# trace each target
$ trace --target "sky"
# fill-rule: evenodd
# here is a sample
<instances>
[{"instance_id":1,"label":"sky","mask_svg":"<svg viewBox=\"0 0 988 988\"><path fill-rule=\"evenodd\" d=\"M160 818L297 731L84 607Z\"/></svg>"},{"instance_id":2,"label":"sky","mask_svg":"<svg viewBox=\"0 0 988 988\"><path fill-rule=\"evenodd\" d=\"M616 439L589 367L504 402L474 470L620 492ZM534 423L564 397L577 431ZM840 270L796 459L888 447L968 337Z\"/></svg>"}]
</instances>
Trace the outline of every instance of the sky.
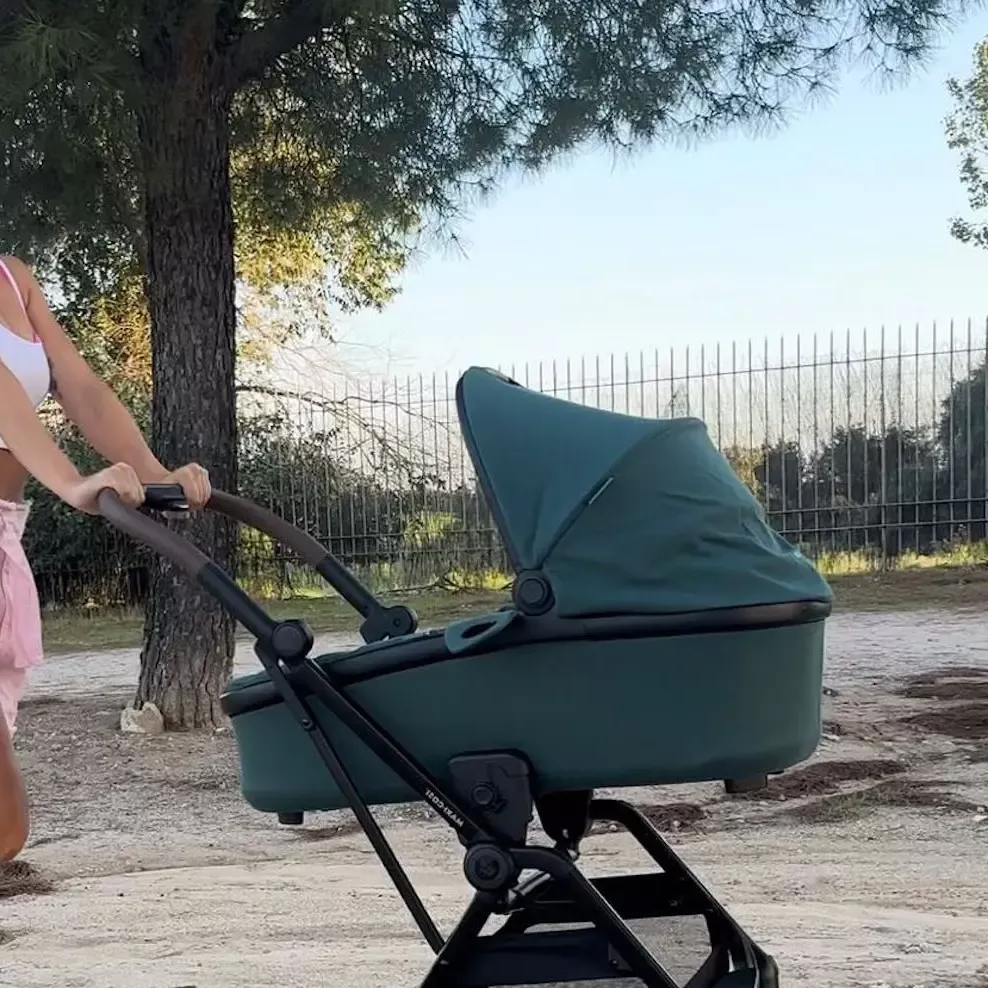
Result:
<instances>
[{"instance_id":1,"label":"sky","mask_svg":"<svg viewBox=\"0 0 988 988\"><path fill-rule=\"evenodd\" d=\"M944 81L971 75L974 45L988 35L988 14L981 12L954 29L928 64L890 89L863 78L847 78L834 97L798 112L780 134L758 137L732 135L689 150L657 146L617 164L607 153L587 153L532 180L511 182L459 227L464 251L439 250L414 262L399 297L382 313L363 313L343 320L339 335L343 362L375 376L457 371L472 364L499 366L675 347L738 343L904 325L909 327L988 316L988 252L957 243L949 234L949 219L966 208L955 155L946 148L942 119L951 109Z\"/></svg>"}]
</instances>

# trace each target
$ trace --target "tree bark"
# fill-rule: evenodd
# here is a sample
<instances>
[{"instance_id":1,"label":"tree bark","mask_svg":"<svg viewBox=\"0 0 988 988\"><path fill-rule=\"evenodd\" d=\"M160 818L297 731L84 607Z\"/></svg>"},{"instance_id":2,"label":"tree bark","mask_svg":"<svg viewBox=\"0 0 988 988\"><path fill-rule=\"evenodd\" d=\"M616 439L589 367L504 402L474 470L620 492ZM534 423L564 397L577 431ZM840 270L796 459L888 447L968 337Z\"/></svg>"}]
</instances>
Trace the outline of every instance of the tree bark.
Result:
<instances>
[{"instance_id":1,"label":"tree bark","mask_svg":"<svg viewBox=\"0 0 988 988\"><path fill-rule=\"evenodd\" d=\"M208 469L214 487L235 491L237 476L234 227L231 198L229 121L232 92L215 24L181 23L184 8L173 0L149 0L140 57L144 87L141 125L147 238L147 289L151 320L152 376L152 444L157 456L170 469L195 460ZM187 729L217 725L222 718L218 697L231 670L234 644L233 621L211 597L167 562L155 562L145 624L145 640L136 703L152 702L160 708L167 727ZM175 524L221 566L233 570L236 532L218 515L203 513Z\"/></svg>"}]
</instances>

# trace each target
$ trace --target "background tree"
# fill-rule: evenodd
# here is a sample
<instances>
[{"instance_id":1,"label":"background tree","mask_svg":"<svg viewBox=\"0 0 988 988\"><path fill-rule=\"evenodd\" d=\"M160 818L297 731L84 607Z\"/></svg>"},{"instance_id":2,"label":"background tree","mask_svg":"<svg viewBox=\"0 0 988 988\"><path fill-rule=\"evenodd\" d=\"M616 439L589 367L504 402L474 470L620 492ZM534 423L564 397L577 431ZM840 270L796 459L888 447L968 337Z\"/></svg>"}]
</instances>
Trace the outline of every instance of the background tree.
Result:
<instances>
[{"instance_id":1,"label":"background tree","mask_svg":"<svg viewBox=\"0 0 988 988\"><path fill-rule=\"evenodd\" d=\"M941 451L941 476L937 486L939 500L948 502L938 505L937 520L948 524L939 526L944 538L949 538L958 530L963 530L970 539L979 540L986 538L986 508L988 504L988 436L985 429L988 416L988 393L986 389L986 363L981 363L964 378L955 382L946 398L941 403L941 412L938 429L938 439Z\"/></svg>"},{"instance_id":2,"label":"background tree","mask_svg":"<svg viewBox=\"0 0 988 988\"><path fill-rule=\"evenodd\" d=\"M132 257L140 258L150 315L153 444L167 464L196 459L207 467L218 487L236 488L235 345L236 309L235 220L261 231L312 231L337 244L339 232L326 225L342 203L358 203L357 219L397 249L420 215L449 220L471 194L489 192L508 167L538 170L559 155L594 142L625 149L657 139L704 137L731 126L775 123L791 100L830 84L841 61L868 52L884 65L919 57L949 13L949 0L825 0L812 4L749 0L711 7L691 0L644 0L619 4L597 0L411 0L29 0L7 0L0 9L0 157L0 240L54 267L72 256L74 267L65 277L106 289ZM215 604L165 567L157 576L150 606L139 699L155 699L172 723L204 725L218 716L217 696L231 665L232 629ZM234 539L226 526L207 516L192 524L193 534L222 565L233 562Z\"/></svg>"},{"instance_id":3,"label":"background tree","mask_svg":"<svg viewBox=\"0 0 988 988\"><path fill-rule=\"evenodd\" d=\"M949 80L947 86L954 103L954 109L946 121L947 145L960 154L960 177L969 201L971 216L953 219L950 232L960 241L988 248L988 38L976 46L974 56L974 71L966 81Z\"/></svg>"}]
</instances>

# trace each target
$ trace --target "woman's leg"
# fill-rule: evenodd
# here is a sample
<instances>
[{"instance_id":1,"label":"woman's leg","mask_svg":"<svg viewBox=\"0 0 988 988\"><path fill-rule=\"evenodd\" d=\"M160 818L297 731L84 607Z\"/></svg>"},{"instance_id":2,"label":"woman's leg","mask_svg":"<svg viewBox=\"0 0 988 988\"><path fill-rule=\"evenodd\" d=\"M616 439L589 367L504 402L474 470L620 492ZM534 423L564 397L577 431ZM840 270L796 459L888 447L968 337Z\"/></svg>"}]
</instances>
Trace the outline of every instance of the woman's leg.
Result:
<instances>
[{"instance_id":1,"label":"woman's leg","mask_svg":"<svg viewBox=\"0 0 988 988\"><path fill-rule=\"evenodd\" d=\"M26 795L21 774L15 758L12 741L13 726L17 708L25 687L27 673L26 669L0 668L0 861L8 861L16 857L27 841L29 832L29 816Z\"/></svg>"},{"instance_id":2,"label":"woman's leg","mask_svg":"<svg viewBox=\"0 0 988 988\"><path fill-rule=\"evenodd\" d=\"M25 691L30 668L42 661L42 639L41 616L35 583L20 541L29 512L29 505L0 500L0 860L10 860L20 852L27 840L29 831L29 814L23 779L16 761L12 743L19 704Z\"/></svg>"}]
</instances>

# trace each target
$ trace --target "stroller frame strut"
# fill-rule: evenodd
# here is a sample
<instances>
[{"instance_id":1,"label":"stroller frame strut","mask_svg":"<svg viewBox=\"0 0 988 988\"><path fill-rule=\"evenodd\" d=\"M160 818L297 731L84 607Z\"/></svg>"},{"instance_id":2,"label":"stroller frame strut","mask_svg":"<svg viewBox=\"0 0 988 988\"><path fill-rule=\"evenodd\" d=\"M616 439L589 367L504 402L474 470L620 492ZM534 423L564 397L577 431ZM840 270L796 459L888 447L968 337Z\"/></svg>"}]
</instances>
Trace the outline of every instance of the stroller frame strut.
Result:
<instances>
[{"instance_id":1,"label":"stroller frame strut","mask_svg":"<svg viewBox=\"0 0 988 988\"><path fill-rule=\"evenodd\" d=\"M101 512L119 528L150 545L195 576L257 638L255 652L293 717L311 739L436 958L420 988L485 988L635 978L649 988L681 988L628 925L633 920L664 917L703 916L709 937L711 953L683 988L778 988L776 962L759 948L681 860L646 817L626 801L594 798L590 791L533 795L528 764L523 752L466 752L449 762L450 787L436 779L350 696L331 671L309 658L314 635L303 621L271 619L225 572L176 533L122 506L109 491L100 495ZM316 698L453 828L465 849L463 871L475 894L450 936L443 937L310 705ZM342 582L346 597L363 615L365 641L415 631L415 615L406 608L385 608L319 543L263 508L217 491L209 506L290 544L334 586ZM613 823L625 828L659 869L650 873L588 879L577 866L580 844L594 823ZM172 488L148 488L149 509L180 510L181 496ZM534 809L554 847L527 842ZM504 924L493 933L483 933L492 917L504 917ZM531 931L542 926L567 928Z\"/></svg>"},{"instance_id":2,"label":"stroller frame strut","mask_svg":"<svg viewBox=\"0 0 988 988\"><path fill-rule=\"evenodd\" d=\"M704 916L712 946L709 958L689 982L689 988L778 988L775 962L756 945L694 875L642 813L625 801L593 798L590 793L562 793L534 799L527 784L528 768L522 755L511 752L466 754L450 763L456 793L450 793L333 681L333 675L303 654L279 654L260 642L255 650L291 711L312 740L437 959L420 988L479 988L633 977L651 988L680 988L628 925L630 920L677 916ZM449 938L444 939L312 711L306 694L319 700L430 805L438 817L453 828L466 849L463 872L476 894ZM597 823L615 823L625 828L661 870L654 873L589 880L576 865L581 838ZM539 809L544 829L556 842L554 847L528 845L526 832L533 805ZM533 926L591 923L590 928L529 932ZM483 935L484 926L495 916L507 917L496 933ZM522 871L536 871L536 877L518 882ZM308 630L297 624L300 645Z\"/></svg>"}]
</instances>

